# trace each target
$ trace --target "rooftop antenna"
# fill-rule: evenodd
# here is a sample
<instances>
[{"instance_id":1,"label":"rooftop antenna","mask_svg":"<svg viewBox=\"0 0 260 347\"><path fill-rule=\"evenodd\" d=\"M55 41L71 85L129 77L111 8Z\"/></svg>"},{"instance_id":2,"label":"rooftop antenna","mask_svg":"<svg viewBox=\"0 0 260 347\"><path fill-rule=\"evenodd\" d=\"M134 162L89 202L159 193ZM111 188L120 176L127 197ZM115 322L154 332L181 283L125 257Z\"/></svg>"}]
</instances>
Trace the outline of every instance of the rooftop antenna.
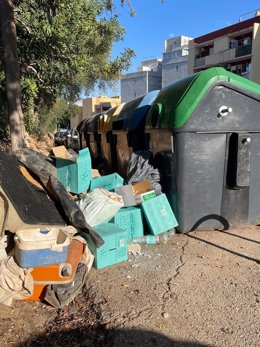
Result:
<instances>
[{"instance_id":1,"label":"rooftop antenna","mask_svg":"<svg viewBox=\"0 0 260 347\"><path fill-rule=\"evenodd\" d=\"M243 17L252 13L255 13L255 17L256 16L260 15L260 11L258 8L257 10L251 11L247 13L243 14L239 16L239 21L240 23L243 19Z\"/></svg>"}]
</instances>

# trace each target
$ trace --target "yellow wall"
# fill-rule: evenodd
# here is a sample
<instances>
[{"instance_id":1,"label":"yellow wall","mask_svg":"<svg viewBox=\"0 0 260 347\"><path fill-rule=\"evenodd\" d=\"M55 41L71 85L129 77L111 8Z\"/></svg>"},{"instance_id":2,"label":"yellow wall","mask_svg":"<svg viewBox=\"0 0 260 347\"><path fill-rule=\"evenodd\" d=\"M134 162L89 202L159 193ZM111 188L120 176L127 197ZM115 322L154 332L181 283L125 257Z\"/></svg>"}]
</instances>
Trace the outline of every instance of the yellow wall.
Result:
<instances>
[{"instance_id":1,"label":"yellow wall","mask_svg":"<svg viewBox=\"0 0 260 347\"><path fill-rule=\"evenodd\" d=\"M112 108L113 107L118 105L122 102L119 96L115 97L111 97L101 96L100 97L96 97L84 99L82 100L83 110L83 119L88 118L94 113L98 113L103 111L102 104L104 107L106 103L110 103Z\"/></svg>"}]
</instances>

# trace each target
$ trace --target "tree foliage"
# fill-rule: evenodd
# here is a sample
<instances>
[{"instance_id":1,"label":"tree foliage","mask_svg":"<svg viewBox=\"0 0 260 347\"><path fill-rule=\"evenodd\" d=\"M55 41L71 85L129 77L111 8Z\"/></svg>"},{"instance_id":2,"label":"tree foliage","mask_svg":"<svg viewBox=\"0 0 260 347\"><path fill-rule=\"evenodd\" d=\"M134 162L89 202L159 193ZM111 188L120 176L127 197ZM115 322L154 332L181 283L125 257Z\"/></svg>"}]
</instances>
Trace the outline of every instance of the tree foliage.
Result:
<instances>
[{"instance_id":1,"label":"tree foliage","mask_svg":"<svg viewBox=\"0 0 260 347\"><path fill-rule=\"evenodd\" d=\"M57 98L62 98L70 102L74 102L82 92L92 90L97 83L102 86L112 80L117 80L123 70L129 67L131 58L134 54L131 49L126 49L115 59L111 60L111 51L113 43L122 39L124 35L124 28L120 25L115 3L111 0L14 0L19 62L21 78L23 101L23 107L27 129L32 131L38 124L43 112L46 116L50 108L54 105ZM4 88L4 82L2 74L3 68L0 64L0 96ZM122 0L122 6L126 1Z\"/></svg>"}]
</instances>

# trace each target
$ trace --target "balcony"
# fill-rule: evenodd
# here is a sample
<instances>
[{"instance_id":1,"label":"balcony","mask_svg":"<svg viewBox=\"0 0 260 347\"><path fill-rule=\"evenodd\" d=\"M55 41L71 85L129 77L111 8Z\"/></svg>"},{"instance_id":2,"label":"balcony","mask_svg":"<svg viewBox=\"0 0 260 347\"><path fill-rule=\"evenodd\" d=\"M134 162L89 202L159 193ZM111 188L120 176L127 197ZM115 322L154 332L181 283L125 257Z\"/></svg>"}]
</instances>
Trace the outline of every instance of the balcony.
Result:
<instances>
[{"instance_id":1,"label":"balcony","mask_svg":"<svg viewBox=\"0 0 260 347\"><path fill-rule=\"evenodd\" d=\"M195 59L194 63L194 67L195 69L199 69L203 67L207 67L220 65L227 62L231 62L237 60L241 60L241 57L249 55L252 53L252 43L244 45L242 45L235 48L234 48L223 50L215 54L211 54L204 57L202 57Z\"/></svg>"},{"instance_id":2,"label":"balcony","mask_svg":"<svg viewBox=\"0 0 260 347\"><path fill-rule=\"evenodd\" d=\"M194 67L195 67L197 68L205 65L205 57L201 57L203 58L199 58L195 59L194 63Z\"/></svg>"},{"instance_id":3,"label":"balcony","mask_svg":"<svg viewBox=\"0 0 260 347\"><path fill-rule=\"evenodd\" d=\"M238 57L249 55L252 53L252 45L251 43L246 45L240 46L239 45L236 49L236 53L235 56Z\"/></svg>"}]
</instances>

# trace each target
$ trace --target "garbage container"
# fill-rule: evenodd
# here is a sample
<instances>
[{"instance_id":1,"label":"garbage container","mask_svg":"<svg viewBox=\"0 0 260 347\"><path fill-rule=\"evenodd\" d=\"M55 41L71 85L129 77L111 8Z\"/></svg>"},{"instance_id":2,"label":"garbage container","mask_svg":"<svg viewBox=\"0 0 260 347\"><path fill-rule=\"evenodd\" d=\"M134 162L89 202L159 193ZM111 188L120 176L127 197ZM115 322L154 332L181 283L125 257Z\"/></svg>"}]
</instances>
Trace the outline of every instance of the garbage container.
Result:
<instances>
[{"instance_id":1,"label":"garbage container","mask_svg":"<svg viewBox=\"0 0 260 347\"><path fill-rule=\"evenodd\" d=\"M102 114L103 113L98 113L93 116L89 122L88 125L86 132L89 137L89 147L90 153L92 158L97 159L101 157L101 145L100 147L101 138L99 134L98 133L98 125L99 119Z\"/></svg>"},{"instance_id":2,"label":"garbage container","mask_svg":"<svg viewBox=\"0 0 260 347\"><path fill-rule=\"evenodd\" d=\"M127 175L127 171L128 163L132 153L136 151L144 150L147 148L144 129L145 129L145 117L153 102L159 92L160 91L156 90L152 91L145 95L137 98L126 103L117 117L113 120L112 127L112 131L116 138L116 149L117 155L118 171L121 176L126 177Z\"/></svg>"},{"instance_id":3,"label":"garbage container","mask_svg":"<svg viewBox=\"0 0 260 347\"><path fill-rule=\"evenodd\" d=\"M84 135L81 131L81 128L85 120L84 118L77 126L76 128L78 132L78 143L79 149L82 149L86 147L86 145Z\"/></svg>"},{"instance_id":4,"label":"garbage container","mask_svg":"<svg viewBox=\"0 0 260 347\"><path fill-rule=\"evenodd\" d=\"M88 133L88 129L89 125L93 119L96 115L93 115L89 117L84 119L78 124L77 129L79 133L79 137L80 149L87 148L85 147L90 147L90 134Z\"/></svg>"},{"instance_id":5,"label":"garbage container","mask_svg":"<svg viewBox=\"0 0 260 347\"><path fill-rule=\"evenodd\" d=\"M256 224L260 222L260 162L259 158L260 148L260 85L220 68L210 68L169 85L161 90L148 113L146 120L146 131L150 149L154 155L167 154L171 168L170 183L166 189L179 224L178 231L185 232L197 229L202 230L207 230L246 224ZM158 170L164 170L165 161Z\"/></svg>"},{"instance_id":6,"label":"garbage container","mask_svg":"<svg viewBox=\"0 0 260 347\"><path fill-rule=\"evenodd\" d=\"M104 173L108 174L116 171L117 169L116 147L115 138L112 132L112 122L118 115L124 106L124 102L118 106L112 108L102 114L99 119L98 128L98 132L101 137L101 154L104 165Z\"/></svg>"}]
</instances>

